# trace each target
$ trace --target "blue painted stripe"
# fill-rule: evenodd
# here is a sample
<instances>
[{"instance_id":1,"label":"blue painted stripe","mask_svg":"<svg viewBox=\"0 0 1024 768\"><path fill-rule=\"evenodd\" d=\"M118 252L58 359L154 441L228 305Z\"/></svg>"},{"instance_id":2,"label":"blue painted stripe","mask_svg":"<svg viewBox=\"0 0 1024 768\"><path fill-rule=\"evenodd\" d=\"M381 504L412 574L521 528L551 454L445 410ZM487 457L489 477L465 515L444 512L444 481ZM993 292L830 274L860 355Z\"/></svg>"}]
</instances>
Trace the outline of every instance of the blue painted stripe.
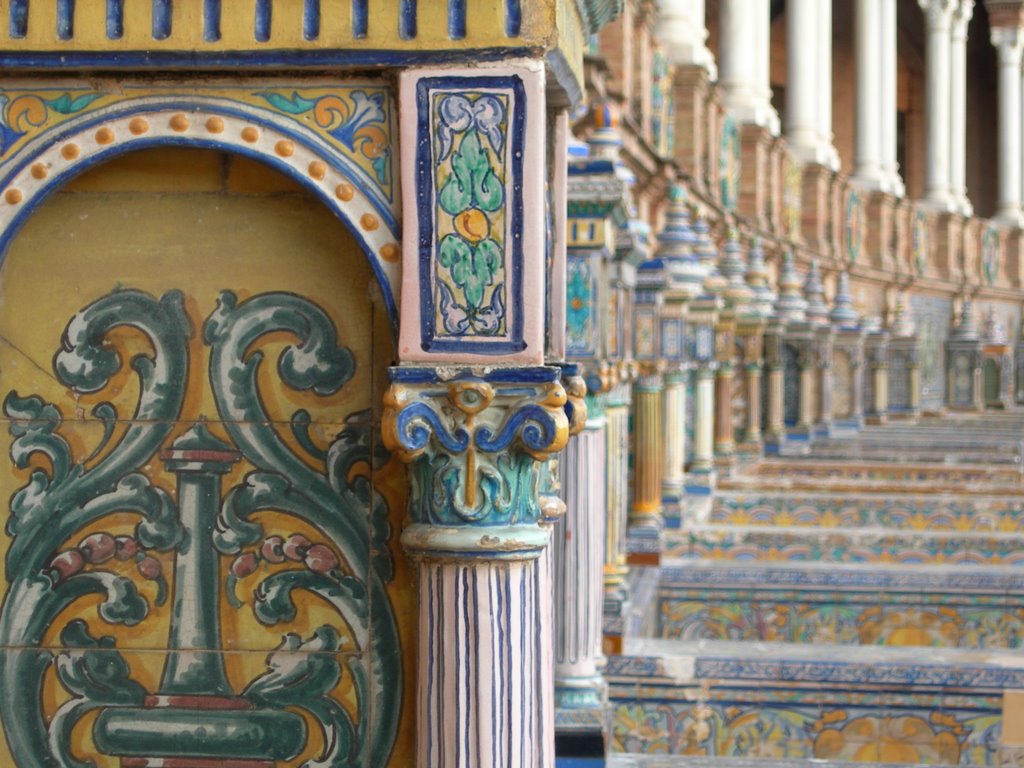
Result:
<instances>
[{"instance_id":1,"label":"blue painted stripe","mask_svg":"<svg viewBox=\"0 0 1024 768\"><path fill-rule=\"evenodd\" d=\"M452 39L463 39L466 35L466 0L449 0L448 5L448 17L449 37Z\"/></svg>"},{"instance_id":2,"label":"blue painted stripe","mask_svg":"<svg viewBox=\"0 0 1024 768\"><path fill-rule=\"evenodd\" d=\"M161 40L166 39L171 36L172 26L172 0L152 0L152 35L154 39Z\"/></svg>"},{"instance_id":3,"label":"blue painted stripe","mask_svg":"<svg viewBox=\"0 0 1024 768\"><path fill-rule=\"evenodd\" d=\"M255 39L259 42L266 42L270 39L272 19L272 9L271 0L257 0L255 8Z\"/></svg>"},{"instance_id":4,"label":"blue painted stripe","mask_svg":"<svg viewBox=\"0 0 1024 768\"><path fill-rule=\"evenodd\" d=\"M221 40L221 0L204 0L203 13L204 28L203 35L205 41L210 42L215 42Z\"/></svg>"},{"instance_id":5,"label":"blue painted stripe","mask_svg":"<svg viewBox=\"0 0 1024 768\"><path fill-rule=\"evenodd\" d=\"M351 67L389 66L394 67L421 64L458 64L470 59L474 61L495 61L532 55L532 49L521 47L501 47L497 48L474 48L438 51L433 50L343 49L334 48L309 50L277 49L253 51L139 50L123 52L97 51L78 51L66 53L55 51L0 51L0 68L23 70L58 69L65 71L70 67L123 69L128 68L157 68L170 66L241 67L289 67L322 66Z\"/></svg>"},{"instance_id":6,"label":"blue painted stripe","mask_svg":"<svg viewBox=\"0 0 1024 768\"><path fill-rule=\"evenodd\" d=\"M368 0L352 0L352 29L353 37L359 39L367 37L368 27Z\"/></svg>"},{"instance_id":7,"label":"blue painted stripe","mask_svg":"<svg viewBox=\"0 0 1024 768\"><path fill-rule=\"evenodd\" d=\"M61 40L71 40L75 35L75 0L57 0L57 37Z\"/></svg>"},{"instance_id":8,"label":"blue painted stripe","mask_svg":"<svg viewBox=\"0 0 1024 768\"><path fill-rule=\"evenodd\" d=\"M400 0L399 30L399 34L402 39L415 39L417 35L417 0Z\"/></svg>"},{"instance_id":9,"label":"blue painted stripe","mask_svg":"<svg viewBox=\"0 0 1024 768\"><path fill-rule=\"evenodd\" d=\"M317 40L320 34L321 13L320 4L320 0L305 0L303 20L303 31L304 39L309 40Z\"/></svg>"},{"instance_id":10,"label":"blue painted stripe","mask_svg":"<svg viewBox=\"0 0 1024 768\"><path fill-rule=\"evenodd\" d=\"M507 37L518 37L521 31L522 15L521 0L505 0L506 10L505 16L506 20L505 24L506 30Z\"/></svg>"},{"instance_id":11,"label":"blue painted stripe","mask_svg":"<svg viewBox=\"0 0 1024 768\"><path fill-rule=\"evenodd\" d=\"M73 38L74 32L74 16L75 4L74 0L58 0L56 9L57 13L57 23L56 30L58 38L62 40L69 40Z\"/></svg>"},{"instance_id":12,"label":"blue painted stripe","mask_svg":"<svg viewBox=\"0 0 1024 768\"><path fill-rule=\"evenodd\" d=\"M9 22L9 33L11 37L19 39L25 37L27 33L28 15L28 0L11 0Z\"/></svg>"},{"instance_id":13,"label":"blue painted stripe","mask_svg":"<svg viewBox=\"0 0 1024 768\"><path fill-rule=\"evenodd\" d=\"M123 8L123 0L107 0L106 9L106 32L108 39L115 40L122 38L124 31Z\"/></svg>"}]
</instances>

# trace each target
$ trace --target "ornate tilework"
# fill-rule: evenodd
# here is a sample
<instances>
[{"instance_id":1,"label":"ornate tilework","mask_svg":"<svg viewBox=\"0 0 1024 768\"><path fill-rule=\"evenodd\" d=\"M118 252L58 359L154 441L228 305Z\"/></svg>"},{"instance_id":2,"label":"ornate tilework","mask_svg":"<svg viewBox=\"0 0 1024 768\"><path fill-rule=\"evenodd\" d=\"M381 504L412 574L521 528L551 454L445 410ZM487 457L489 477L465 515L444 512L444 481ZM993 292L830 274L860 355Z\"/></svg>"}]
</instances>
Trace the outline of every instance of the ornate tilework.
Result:
<instances>
[{"instance_id":1,"label":"ornate tilework","mask_svg":"<svg viewBox=\"0 0 1024 768\"><path fill-rule=\"evenodd\" d=\"M424 78L417 83L416 99L420 140L416 159L419 187L423 192L419 197L422 344L425 350L488 353L515 352L523 349L522 267L523 175L524 132L526 101L520 77L508 76Z\"/></svg>"}]
</instances>

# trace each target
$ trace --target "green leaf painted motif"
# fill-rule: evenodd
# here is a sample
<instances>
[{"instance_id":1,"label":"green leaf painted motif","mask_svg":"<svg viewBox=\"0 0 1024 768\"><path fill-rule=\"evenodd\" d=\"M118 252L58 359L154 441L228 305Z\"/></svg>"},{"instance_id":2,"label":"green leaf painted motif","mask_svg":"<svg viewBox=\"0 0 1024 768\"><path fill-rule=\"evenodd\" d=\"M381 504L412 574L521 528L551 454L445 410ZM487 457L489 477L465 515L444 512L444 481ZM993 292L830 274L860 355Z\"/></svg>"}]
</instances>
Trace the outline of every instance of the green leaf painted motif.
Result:
<instances>
[{"instance_id":1,"label":"green leaf painted motif","mask_svg":"<svg viewBox=\"0 0 1024 768\"><path fill-rule=\"evenodd\" d=\"M262 98L275 108L289 114L302 114L311 110L316 105L316 101L300 96L297 91L293 91L290 98L278 93L270 92L265 92L254 94Z\"/></svg>"},{"instance_id":2,"label":"green leaf painted motif","mask_svg":"<svg viewBox=\"0 0 1024 768\"><path fill-rule=\"evenodd\" d=\"M86 94L73 98L68 92L55 99L45 101L45 104L51 109L61 114L73 114L83 109L101 96L99 93L94 93Z\"/></svg>"},{"instance_id":3,"label":"green leaf painted motif","mask_svg":"<svg viewBox=\"0 0 1024 768\"><path fill-rule=\"evenodd\" d=\"M459 150L452 154L452 173L444 184L439 194L438 199L441 208L451 215L455 215L471 207L490 212L500 210L504 199L504 189L493 170L488 156L476 132L471 130L462 140Z\"/></svg>"},{"instance_id":4,"label":"green leaf painted motif","mask_svg":"<svg viewBox=\"0 0 1024 768\"><path fill-rule=\"evenodd\" d=\"M474 309L479 308L483 303L485 288L494 283L494 278L502 266L502 256L500 248L494 240L489 238L482 240L474 246L458 235L450 234L442 239L438 253L438 261L448 269L455 284L463 290L467 304Z\"/></svg>"}]
</instances>

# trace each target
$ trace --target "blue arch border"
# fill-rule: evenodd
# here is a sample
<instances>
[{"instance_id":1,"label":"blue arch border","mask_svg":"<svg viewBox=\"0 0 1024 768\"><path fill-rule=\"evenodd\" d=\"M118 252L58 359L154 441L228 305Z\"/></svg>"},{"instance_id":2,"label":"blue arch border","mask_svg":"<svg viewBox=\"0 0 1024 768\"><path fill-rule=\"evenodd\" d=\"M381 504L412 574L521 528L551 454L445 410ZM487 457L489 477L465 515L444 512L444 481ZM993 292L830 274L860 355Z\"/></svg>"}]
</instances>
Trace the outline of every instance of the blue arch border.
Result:
<instances>
[{"instance_id":1,"label":"blue arch border","mask_svg":"<svg viewBox=\"0 0 1024 768\"><path fill-rule=\"evenodd\" d=\"M170 99L150 96L105 107L88 113L79 118L64 122L36 136L0 166L0 189L4 189L44 152L110 121L174 110L192 114L199 112L205 116L226 116L247 121L255 126L281 133L304 147L359 189L368 199L398 244L401 240L394 211L360 177L361 170L312 132L302 130L298 123L273 119L274 113L257 107L241 108L237 102L219 99L211 95L198 95L194 98L177 96ZM203 136L181 135L142 136L123 139L52 175L20 208L0 232L0 269L4 263L10 244L33 213L55 192L70 180L93 167L130 152L159 147L182 147L214 149L256 160L284 174L312 193L344 224L369 262L380 286L395 340L398 330L397 290L402 280L399 273L391 280L356 222L352 220L339 202L305 173L271 153L243 143Z\"/></svg>"}]
</instances>

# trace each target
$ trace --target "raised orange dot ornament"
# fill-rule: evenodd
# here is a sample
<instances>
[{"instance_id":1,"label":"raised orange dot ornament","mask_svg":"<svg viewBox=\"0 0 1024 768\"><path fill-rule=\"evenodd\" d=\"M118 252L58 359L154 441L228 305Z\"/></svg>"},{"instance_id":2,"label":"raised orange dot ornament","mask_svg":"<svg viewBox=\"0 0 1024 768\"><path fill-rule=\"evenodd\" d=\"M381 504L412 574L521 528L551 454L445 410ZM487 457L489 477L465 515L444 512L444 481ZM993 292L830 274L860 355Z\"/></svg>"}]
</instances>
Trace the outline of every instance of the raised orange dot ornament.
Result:
<instances>
[{"instance_id":1,"label":"raised orange dot ornament","mask_svg":"<svg viewBox=\"0 0 1024 768\"><path fill-rule=\"evenodd\" d=\"M323 180L326 175L327 167L325 163L321 161L315 161L310 164L308 170L310 176L317 180Z\"/></svg>"},{"instance_id":2,"label":"raised orange dot ornament","mask_svg":"<svg viewBox=\"0 0 1024 768\"><path fill-rule=\"evenodd\" d=\"M112 143L115 139L115 133L110 127L103 127L96 132L95 137L96 144L107 145Z\"/></svg>"},{"instance_id":3,"label":"raised orange dot ornament","mask_svg":"<svg viewBox=\"0 0 1024 768\"><path fill-rule=\"evenodd\" d=\"M354 189L351 184L343 183L338 185L335 192L337 197L342 201L347 202L352 200L354 196Z\"/></svg>"},{"instance_id":4,"label":"raised orange dot ornament","mask_svg":"<svg viewBox=\"0 0 1024 768\"><path fill-rule=\"evenodd\" d=\"M242 130L241 135L243 140L249 143L255 143L260 138L260 133L258 129L252 126L248 126Z\"/></svg>"},{"instance_id":5,"label":"raised orange dot ornament","mask_svg":"<svg viewBox=\"0 0 1024 768\"><path fill-rule=\"evenodd\" d=\"M206 120L205 126L208 132L216 134L223 132L225 126L224 121L221 117L213 116Z\"/></svg>"},{"instance_id":6,"label":"raised orange dot ornament","mask_svg":"<svg viewBox=\"0 0 1024 768\"><path fill-rule=\"evenodd\" d=\"M294 142L287 140L279 140L275 146L275 150L278 155L282 157L289 157L293 155L294 151Z\"/></svg>"},{"instance_id":7,"label":"raised orange dot ornament","mask_svg":"<svg viewBox=\"0 0 1024 768\"><path fill-rule=\"evenodd\" d=\"M400 257L400 249L398 245L394 243L388 243L381 247L379 252L382 259L390 263L394 263L398 261Z\"/></svg>"},{"instance_id":8,"label":"raised orange dot ornament","mask_svg":"<svg viewBox=\"0 0 1024 768\"><path fill-rule=\"evenodd\" d=\"M19 189L13 188L8 188L4 194L4 198L7 203L13 205L20 203L23 199L23 194Z\"/></svg>"},{"instance_id":9,"label":"raised orange dot ornament","mask_svg":"<svg viewBox=\"0 0 1024 768\"><path fill-rule=\"evenodd\" d=\"M72 160L77 159L80 153L79 147L75 143L70 143L64 145L61 149L62 156L67 160Z\"/></svg>"},{"instance_id":10,"label":"raised orange dot ornament","mask_svg":"<svg viewBox=\"0 0 1024 768\"><path fill-rule=\"evenodd\" d=\"M188 118L185 114L180 113L173 116L172 117L169 122L171 128L175 131L180 133L185 131L189 128L190 122Z\"/></svg>"},{"instance_id":11,"label":"raised orange dot ornament","mask_svg":"<svg viewBox=\"0 0 1024 768\"><path fill-rule=\"evenodd\" d=\"M128 123L129 131L134 135L141 135L147 133L150 127L147 120L141 117L135 117Z\"/></svg>"},{"instance_id":12,"label":"raised orange dot ornament","mask_svg":"<svg viewBox=\"0 0 1024 768\"><path fill-rule=\"evenodd\" d=\"M31 173L32 177L38 180L41 180L46 178L48 174L48 168L43 162L36 162L31 167Z\"/></svg>"},{"instance_id":13,"label":"raised orange dot ornament","mask_svg":"<svg viewBox=\"0 0 1024 768\"><path fill-rule=\"evenodd\" d=\"M377 229L379 225L379 220L373 214L365 213L360 217L360 224L366 231L373 231Z\"/></svg>"}]
</instances>

